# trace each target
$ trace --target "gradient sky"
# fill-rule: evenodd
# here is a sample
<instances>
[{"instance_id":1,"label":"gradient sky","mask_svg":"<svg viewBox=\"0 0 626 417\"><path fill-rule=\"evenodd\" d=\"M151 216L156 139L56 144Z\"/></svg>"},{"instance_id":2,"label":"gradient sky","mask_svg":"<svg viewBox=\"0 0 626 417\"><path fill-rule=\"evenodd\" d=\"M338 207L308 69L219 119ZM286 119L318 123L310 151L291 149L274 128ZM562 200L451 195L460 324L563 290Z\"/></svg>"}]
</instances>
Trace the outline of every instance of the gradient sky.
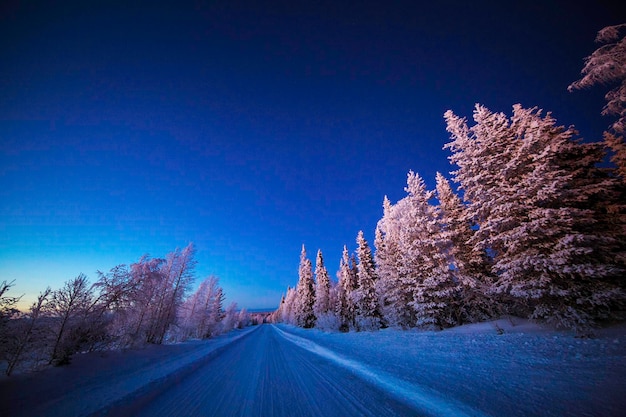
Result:
<instances>
[{"instance_id":1,"label":"gradient sky","mask_svg":"<svg viewBox=\"0 0 626 417\"><path fill-rule=\"evenodd\" d=\"M318 248L323 250L329 271L334 277L344 243L354 251L356 234L361 228L371 243L385 194L394 202L403 197L407 171L416 170L433 187L436 170L449 176L448 152L441 149L448 139L442 115L448 109L468 117L477 101L495 111L510 112L514 103L551 110L561 125L575 124L585 139L597 140L611 119L601 117L604 89L570 93L565 88L579 77L584 57L593 52L596 32L604 26L626 22L626 16L609 2L359 1L198 1L188 2L4 1L0 7L0 280L16 280L12 295L23 294L26 305L49 284L53 289L82 272L95 281L97 271L132 263L145 253L158 258L193 241L197 248L197 276L218 275L228 300L247 308L275 308L287 286L296 284L300 249L304 242L313 261Z\"/></svg>"}]
</instances>

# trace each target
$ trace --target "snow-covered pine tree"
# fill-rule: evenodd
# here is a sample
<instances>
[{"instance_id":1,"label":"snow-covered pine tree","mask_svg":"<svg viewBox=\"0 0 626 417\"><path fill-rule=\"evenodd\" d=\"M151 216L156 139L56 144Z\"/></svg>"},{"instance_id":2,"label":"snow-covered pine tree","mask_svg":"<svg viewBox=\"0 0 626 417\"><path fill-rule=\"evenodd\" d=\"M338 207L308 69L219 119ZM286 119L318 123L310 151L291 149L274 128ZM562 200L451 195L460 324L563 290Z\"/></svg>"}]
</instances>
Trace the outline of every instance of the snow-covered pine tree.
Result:
<instances>
[{"instance_id":1,"label":"snow-covered pine tree","mask_svg":"<svg viewBox=\"0 0 626 417\"><path fill-rule=\"evenodd\" d=\"M461 199L453 190L449 182L441 173L437 172L436 177L436 190L439 207L440 223L442 236L451 243L447 251L448 261L453 267L453 274L460 287L459 303L455 309L458 315L457 319L458 323L469 322L476 322L497 316L500 312L497 301L490 295L489 289L493 281L487 255L484 250L476 250L470 243L472 237L475 232L472 228L472 222Z\"/></svg>"},{"instance_id":2,"label":"snow-covered pine tree","mask_svg":"<svg viewBox=\"0 0 626 417\"><path fill-rule=\"evenodd\" d=\"M596 42L605 44L593 52L591 56L585 58L585 65L581 72L583 77L571 84L568 88L570 92L576 89L589 88L597 84L610 85L618 84L615 88L611 89L605 96L607 103L601 114L618 116L618 120L612 126L613 130L622 136L626 133L626 23L604 27L597 33Z\"/></svg>"},{"instance_id":3,"label":"snow-covered pine tree","mask_svg":"<svg viewBox=\"0 0 626 417\"><path fill-rule=\"evenodd\" d=\"M368 243L365 239L362 231L359 231L356 241L357 245L357 256L358 260L357 269L357 287L352 293L352 297L355 307L356 316L355 319L357 330L379 330L382 326L382 316L378 296L376 293L376 286L377 276L373 257Z\"/></svg>"},{"instance_id":4,"label":"snow-covered pine tree","mask_svg":"<svg viewBox=\"0 0 626 417\"><path fill-rule=\"evenodd\" d=\"M604 143L613 153L611 160L616 165L616 172L626 184L626 143L624 139L626 132L626 35L626 23L607 27L599 31L595 41L604 44L585 59L586 63L582 71L583 77L568 87L570 92L576 89L589 88L597 84L610 85L618 84L615 88L611 89L605 96L607 103L602 112L603 115L610 115L617 116L618 120L611 126L613 131L604 133Z\"/></svg>"},{"instance_id":5,"label":"snow-covered pine tree","mask_svg":"<svg viewBox=\"0 0 626 417\"><path fill-rule=\"evenodd\" d=\"M335 311L340 323L340 331L348 331L352 328L354 328L355 310L352 294L356 287L356 273L353 260L350 256L347 247L344 246L338 274L338 281L336 294L336 304Z\"/></svg>"},{"instance_id":6,"label":"snow-covered pine tree","mask_svg":"<svg viewBox=\"0 0 626 417\"><path fill-rule=\"evenodd\" d=\"M403 256L401 244L402 228L401 216L403 212L402 208L407 201L402 200L393 206L386 196L383 202L383 217L378 221L375 237L375 259L378 277L376 288L385 322L390 326L404 328L414 327L416 323L416 317L414 309L408 305L413 299L412 281L407 277L406 269L402 268Z\"/></svg>"},{"instance_id":7,"label":"snow-covered pine tree","mask_svg":"<svg viewBox=\"0 0 626 417\"><path fill-rule=\"evenodd\" d=\"M522 254L521 258L532 257L534 263L530 269L535 276L544 275L547 283L549 278L548 297L542 297L533 316L546 319L564 327L572 327L584 333L598 319L607 318L613 310L624 301L624 294L620 287L626 268L624 269L626 225L624 200L620 197L619 182L598 167L605 157L602 143L583 143L574 137L578 134L572 127L566 129L556 123L549 113L543 118L539 109L524 109L517 105L513 110L512 126L517 128L520 136L533 155L532 170L522 183L522 188L532 191L531 203L535 212L529 218L528 224L536 230L535 237L545 246L539 249L539 256ZM541 245L535 244L535 251Z\"/></svg>"},{"instance_id":8,"label":"snow-covered pine tree","mask_svg":"<svg viewBox=\"0 0 626 417\"><path fill-rule=\"evenodd\" d=\"M604 145L612 151L611 160L615 165L614 171L622 182L622 187L618 191L617 198L618 202L626 201L626 143L625 139L626 131L626 23L604 27L597 33L596 42L604 44L585 59L585 66L581 72L583 77L568 87L570 92L576 89L588 88L599 84L616 86L605 95L607 103L602 112L603 115L617 116L617 120L612 125L610 130L603 134ZM626 212L623 203L617 205L614 201L606 205L606 211L613 220L614 226L611 230L614 237L621 241L622 255L626 249L626 232L624 228ZM618 256L621 266L626 268L626 258ZM626 283L622 282L621 286L626 291Z\"/></svg>"},{"instance_id":9,"label":"snow-covered pine tree","mask_svg":"<svg viewBox=\"0 0 626 417\"><path fill-rule=\"evenodd\" d=\"M375 289L382 315L385 321L388 326L397 326L394 321L388 319L390 302L386 298L388 289L393 281L394 275L392 269L392 251L388 244L382 224L385 214L386 205L391 205L386 195L383 202L383 217L377 223L375 231L374 246L374 261L376 266L376 270L378 278L375 285Z\"/></svg>"},{"instance_id":10,"label":"snow-covered pine tree","mask_svg":"<svg viewBox=\"0 0 626 417\"><path fill-rule=\"evenodd\" d=\"M455 319L454 308L459 289L451 270L447 254L451 241L441 234L438 208L429 202L434 196L434 192L427 189L423 179L411 171L407 177L407 186L405 190L409 195L403 199L401 220L402 230L400 242L403 256L401 274L405 274L413 292L413 298L410 304L416 312L416 324L420 326L441 328L450 326L456 323Z\"/></svg>"},{"instance_id":11,"label":"snow-covered pine tree","mask_svg":"<svg viewBox=\"0 0 626 417\"><path fill-rule=\"evenodd\" d=\"M327 313L328 318L332 321L331 325L327 326L330 330L338 331L341 325L341 321L337 313L337 309L339 288L338 282L330 280L329 303L329 309Z\"/></svg>"},{"instance_id":12,"label":"snow-covered pine tree","mask_svg":"<svg viewBox=\"0 0 626 417\"><path fill-rule=\"evenodd\" d=\"M331 310L334 314L335 312L335 307L337 303L337 291L338 287L337 282L330 281L329 303L330 305L330 312Z\"/></svg>"},{"instance_id":13,"label":"snow-covered pine tree","mask_svg":"<svg viewBox=\"0 0 626 417\"><path fill-rule=\"evenodd\" d=\"M301 253L299 269L299 280L296 289L296 295L295 312L296 324L301 327L310 328L314 326L316 319L313 308L315 301L315 285L314 281L311 261L307 258L305 246L303 244Z\"/></svg>"},{"instance_id":14,"label":"snow-covered pine tree","mask_svg":"<svg viewBox=\"0 0 626 417\"><path fill-rule=\"evenodd\" d=\"M510 128L507 116L502 113L493 113L484 107L476 104L474 114L475 126L469 128L466 119L454 115L450 110L444 115L452 141L445 145L452 153L448 160L459 168L452 172L454 181L458 183L464 194L468 218L476 228L468 242L472 250L477 253L490 253L491 275L495 276L498 272L493 268L494 256L500 256L504 249L495 246L491 239L501 227L506 227L515 216L524 216L523 211L513 205L516 182L525 161L519 161L521 154L518 148L519 144ZM492 285L490 291L499 299L513 303L516 299L510 299L508 291L501 290L496 294ZM518 301L511 312L527 316L531 311L524 311L525 304Z\"/></svg>"},{"instance_id":15,"label":"snow-covered pine tree","mask_svg":"<svg viewBox=\"0 0 626 417\"><path fill-rule=\"evenodd\" d=\"M452 135L452 142L446 145L454 152L450 159L459 166L454 177L461 185L469 202L468 211L480 226L472 241L477 249L489 248L494 256L493 273L497 278L492 290L514 296L520 306L529 305L531 317L545 319L558 325L584 331L623 298L615 281L623 270L615 261L619 246L618 242L607 233L607 216L595 202L610 194L615 188L612 180L595 167L603 159L600 144L582 144L572 138L577 134L573 128L558 127L550 114L542 116L540 110L523 108L516 104L511 121L503 113L493 113L479 105L474 112L475 126L468 128L466 122L447 111L448 130Z\"/></svg>"},{"instance_id":16,"label":"snow-covered pine tree","mask_svg":"<svg viewBox=\"0 0 626 417\"><path fill-rule=\"evenodd\" d=\"M603 138L606 145L613 153L610 159L615 165L615 171L619 177L621 177L623 183L626 184L626 142L623 135L622 136L609 132L604 132Z\"/></svg>"},{"instance_id":17,"label":"snow-covered pine tree","mask_svg":"<svg viewBox=\"0 0 626 417\"><path fill-rule=\"evenodd\" d=\"M318 250L315 265L315 303L313 307L316 319L315 326L323 330L338 330L341 324L335 311L335 307L337 303L337 289L333 286L324 263L324 259L321 250Z\"/></svg>"},{"instance_id":18,"label":"snow-covered pine tree","mask_svg":"<svg viewBox=\"0 0 626 417\"><path fill-rule=\"evenodd\" d=\"M315 278L316 278L315 295L314 312L316 316L327 313L331 309L330 300L330 281L328 273L324 263L322 251L318 250L316 259Z\"/></svg>"},{"instance_id":19,"label":"snow-covered pine tree","mask_svg":"<svg viewBox=\"0 0 626 417\"><path fill-rule=\"evenodd\" d=\"M209 324L208 331L206 334L207 337L217 333L219 329L219 322L223 319L224 315L223 303L225 298L225 296L222 288L218 286L215 297L213 299L208 311L208 318Z\"/></svg>"}]
</instances>

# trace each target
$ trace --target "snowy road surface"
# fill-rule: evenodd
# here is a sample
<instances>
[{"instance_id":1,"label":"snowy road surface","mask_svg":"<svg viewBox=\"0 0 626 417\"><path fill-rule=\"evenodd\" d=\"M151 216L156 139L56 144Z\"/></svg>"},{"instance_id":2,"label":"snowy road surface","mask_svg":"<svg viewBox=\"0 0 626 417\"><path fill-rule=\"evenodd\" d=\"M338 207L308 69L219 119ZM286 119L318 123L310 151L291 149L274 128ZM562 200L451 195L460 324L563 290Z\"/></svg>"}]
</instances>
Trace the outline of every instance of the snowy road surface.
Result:
<instances>
[{"instance_id":1,"label":"snowy road surface","mask_svg":"<svg viewBox=\"0 0 626 417\"><path fill-rule=\"evenodd\" d=\"M87 415L134 416L403 416L524 415L620 416L626 409L626 360L623 332L587 341L558 333L524 334L518 329L499 337L494 331L479 333L472 327L465 335L462 328L451 332L405 332L388 330L372 333L328 333L285 326L263 325L200 342L156 347L129 353L109 354L102 358L86 355L77 358L70 367L50 369L40 374L0 380L0 415L49 416Z\"/></svg>"},{"instance_id":2,"label":"snowy road surface","mask_svg":"<svg viewBox=\"0 0 626 417\"><path fill-rule=\"evenodd\" d=\"M234 343L227 350L193 374L162 389L153 391L147 396L109 410L110 415L157 416L367 416L419 415L414 409L393 398L390 394L343 370L332 361L314 354L286 339L281 332L272 326L262 326L249 336Z\"/></svg>"}]
</instances>

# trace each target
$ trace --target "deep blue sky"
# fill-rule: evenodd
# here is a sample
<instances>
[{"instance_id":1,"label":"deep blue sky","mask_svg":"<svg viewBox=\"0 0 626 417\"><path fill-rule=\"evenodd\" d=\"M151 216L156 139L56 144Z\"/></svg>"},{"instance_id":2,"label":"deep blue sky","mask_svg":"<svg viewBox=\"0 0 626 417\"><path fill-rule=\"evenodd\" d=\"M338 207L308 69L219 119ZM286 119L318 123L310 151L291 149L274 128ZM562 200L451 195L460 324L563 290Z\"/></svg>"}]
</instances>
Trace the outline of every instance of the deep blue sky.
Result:
<instances>
[{"instance_id":1,"label":"deep blue sky","mask_svg":"<svg viewBox=\"0 0 626 417\"><path fill-rule=\"evenodd\" d=\"M95 279L95 271L133 262L146 253L157 258L192 241L197 245L197 276L218 275L229 299L246 308L275 307L287 286L296 284L300 247L304 242L312 259L321 247L331 276L335 274L344 243L353 251L357 232L362 228L371 243L385 194L395 201L403 197L406 174L410 169L420 173L432 187L436 170L447 174L452 168L442 147L448 140L442 115L448 109L469 117L476 101L498 111L510 112L513 103L550 109L561 124L575 124L587 140L597 139L610 120L601 117L603 89L568 94L567 85L578 78L585 57L595 49L594 36L601 27L626 21L613 2L544 1L540 2L404 2L280 1L155 2L66 2L10 1L0 5L0 280L16 280L13 295L25 294L27 303L49 284L54 288L82 272Z\"/></svg>"}]
</instances>

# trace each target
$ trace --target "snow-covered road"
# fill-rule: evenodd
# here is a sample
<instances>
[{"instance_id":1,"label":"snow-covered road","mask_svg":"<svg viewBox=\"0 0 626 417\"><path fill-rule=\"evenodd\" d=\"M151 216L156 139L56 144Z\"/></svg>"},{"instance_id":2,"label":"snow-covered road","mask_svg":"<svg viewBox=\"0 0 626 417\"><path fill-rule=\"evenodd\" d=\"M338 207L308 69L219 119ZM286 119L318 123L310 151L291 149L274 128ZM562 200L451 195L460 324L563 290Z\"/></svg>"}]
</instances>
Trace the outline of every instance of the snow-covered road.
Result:
<instances>
[{"instance_id":1,"label":"snow-covered road","mask_svg":"<svg viewBox=\"0 0 626 417\"><path fill-rule=\"evenodd\" d=\"M106 411L109 415L156 416L396 416L420 415L415 410L384 390L353 374L347 372L333 361L293 342L292 338L273 326L261 326L253 333L231 344L229 348L192 374L151 391L144 396L126 401Z\"/></svg>"},{"instance_id":2,"label":"snow-covered road","mask_svg":"<svg viewBox=\"0 0 626 417\"><path fill-rule=\"evenodd\" d=\"M499 337L486 323L445 332L404 332L389 329L372 333L326 333L280 325L265 325L238 331L209 340L102 355L93 354L78 356L71 366L0 381L0 416L126 415L131 416L391 416L536 415L619 416L626 407L626 355L622 330L587 341L556 332L530 333L521 325Z\"/></svg>"}]
</instances>

